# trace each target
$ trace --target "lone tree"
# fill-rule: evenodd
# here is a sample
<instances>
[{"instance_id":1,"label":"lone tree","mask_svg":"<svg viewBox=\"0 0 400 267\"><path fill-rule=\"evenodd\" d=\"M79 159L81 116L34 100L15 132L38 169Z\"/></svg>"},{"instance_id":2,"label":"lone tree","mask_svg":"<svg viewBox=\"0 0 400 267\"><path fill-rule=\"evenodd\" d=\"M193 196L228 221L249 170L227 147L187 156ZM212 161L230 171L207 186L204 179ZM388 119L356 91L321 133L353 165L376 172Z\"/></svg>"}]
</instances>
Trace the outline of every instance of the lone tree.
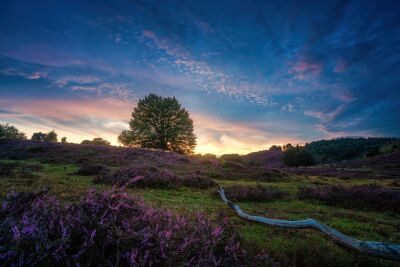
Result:
<instances>
[{"instance_id":1,"label":"lone tree","mask_svg":"<svg viewBox=\"0 0 400 267\"><path fill-rule=\"evenodd\" d=\"M150 148L167 150L185 154L192 154L196 144L196 138L193 132L193 121L190 119L188 111L181 107L181 106L174 96L174 98L169 97L165 98L154 94L148 94L145 98L140 100L133 112L129 130L124 130L118 138L119 142L126 146L136 146L144 148Z\"/></svg>"}]
</instances>

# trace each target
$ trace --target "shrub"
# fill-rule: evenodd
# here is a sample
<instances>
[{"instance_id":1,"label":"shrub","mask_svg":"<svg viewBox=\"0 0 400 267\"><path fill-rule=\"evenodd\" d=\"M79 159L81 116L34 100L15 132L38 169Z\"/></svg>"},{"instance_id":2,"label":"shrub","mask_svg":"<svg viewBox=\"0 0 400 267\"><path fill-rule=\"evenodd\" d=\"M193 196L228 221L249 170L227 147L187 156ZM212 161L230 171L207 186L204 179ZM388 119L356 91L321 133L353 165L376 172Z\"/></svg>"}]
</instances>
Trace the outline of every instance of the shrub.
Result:
<instances>
[{"instance_id":1,"label":"shrub","mask_svg":"<svg viewBox=\"0 0 400 267\"><path fill-rule=\"evenodd\" d=\"M0 162L0 177L11 177L13 176L16 169L17 169L18 165L17 163L4 163Z\"/></svg>"},{"instance_id":2,"label":"shrub","mask_svg":"<svg viewBox=\"0 0 400 267\"><path fill-rule=\"evenodd\" d=\"M122 168L118 170L112 174L106 175L100 175L94 178L95 183L111 184L120 186L125 184L134 177L144 177L130 186L136 187L149 188L175 188L183 186L192 187L203 188L207 188L213 186L214 184L213 180L209 178L194 174L183 177L179 177L174 174L168 170L159 168L152 166L144 166L138 167L134 166L132 167L128 167Z\"/></svg>"},{"instance_id":3,"label":"shrub","mask_svg":"<svg viewBox=\"0 0 400 267\"><path fill-rule=\"evenodd\" d=\"M190 187L192 187L204 189L212 187L216 185L214 181L211 179L198 174L191 174L184 177L183 176L182 182L183 186Z\"/></svg>"},{"instance_id":4,"label":"shrub","mask_svg":"<svg viewBox=\"0 0 400 267\"><path fill-rule=\"evenodd\" d=\"M224 154L222 155L221 155L219 159L223 161L227 161L240 162L242 161L242 157L238 154Z\"/></svg>"},{"instance_id":5,"label":"shrub","mask_svg":"<svg viewBox=\"0 0 400 267\"><path fill-rule=\"evenodd\" d=\"M368 185L364 185L347 187L338 185L303 187L299 188L299 199L313 199L321 201L329 205L346 207L347 208L361 208L381 210L385 209L397 212L400 212L400 192L372 184Z\"/></svg>"},{"instance_id":6,"label":"shrub","mask_svg":"<svg viewBox=\"0 0 400 267\"><path fill-rule=\"evenodd\" d=\"M99 164L86 164L80 166L76 173L78 175L86 176L90 176L102 174L108 174L110 170L109 169L107 166Z\"/></svg>"},{"instance_id":7,"label":"shrub","mask_svg":"<svg viewBox=\"0 0 400 267\"><path fill-rule=\"evenodd\" d=\"M228 198L232 201L249 201L260 202L269 201L282 198L287 194L284 191L274 188L265 187L261 185L251 186L247 186L236 185L228 187L223 188Z\"/></svg>"},{"instance_id":8,"label":"shrub","mask_svg":"<svg viewBox=\"0 0 400 267\"><path fill-rule=\"evenodd\" d=\"M32 153L41 153L45 151L45 149L41 146L31 146L33 147L29 147L27 150L27 152Z\"/></svg>"},{"instance_id":9,"label":"shrub","mask_svg":"<svg viewBox=\"0 0 400 267\"><path fill-rule=\"evenodd\" d=\"M10 193L0 208L0 260L2 265L9 266L121 266L264 266L273 263L266 254L251 255L243 249L237 237L228 231L224 225L214 225L201 214L195 213L192 217L177 215L167 210L161 210L146 206L141 199L130 196L122 190L98 193L93 189L76 204L63 204L56 198L45 192L37 193Z\"/></svg>"}]
</instances>

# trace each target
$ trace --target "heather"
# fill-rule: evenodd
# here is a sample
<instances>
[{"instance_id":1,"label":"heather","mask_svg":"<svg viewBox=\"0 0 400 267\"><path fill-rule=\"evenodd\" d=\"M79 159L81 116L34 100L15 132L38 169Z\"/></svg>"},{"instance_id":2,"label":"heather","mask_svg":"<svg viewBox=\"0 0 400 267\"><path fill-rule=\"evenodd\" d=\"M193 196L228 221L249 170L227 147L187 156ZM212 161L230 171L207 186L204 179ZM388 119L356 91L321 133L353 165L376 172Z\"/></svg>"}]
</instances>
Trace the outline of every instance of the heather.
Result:
<instances>
[{"instance_id":1,"label":"heather","mask_svg":"<svg viewBox=\"0 0 400 267\"><path fill-rule=\"evenodd\" d=\"M145 173L154 179L141 179L129 186L128 193L133 196L141 196L148 207L157 207L161 210L170 210L174 216L182 216L193 221L198 211L211 220L214 227L225 217L227 225L223 225L225 235L235 233L248 253L256 254L263 249L283 266L397 266L396 263L358 254L339 246L325 238L323 234L314 231L302 230L289 230L266 226L240 220L216 195L215 181L225 189L233 186L254 187L258 185L268 188L281 190L284 194L283 198L275 198L271 201L236 200L243 210L251 214L280 219L294 220L314 218L346 234L359 239L400 243L400 233L397 226L400 219L398 212L388 212L383 208L379 209L336 207L323 202L298 198L299 187L342 185L348 187L374 183L386 189L399 190L398 176L400 153L395 152L371 158L303 168L279 168L279 154L271 154L267 157L261 157L263 152L257 153L255 157L237 160L237 155L218 158L208 155L187 156L171 152L144 149L48 142L13 141L0 144L0 166L5 166L4 173L0 177L0 190L1 198L5 198L7 193L13 191L36 192L46 186L51 188L51 194L63 207L77 205L81 197L86 195L87 191L94 186L101 191L110 191L113 185L120 186L137 175ZM23 169L35 175L35 178L24 178ZM109 173L101 172L97 174L99 166L105 166ZM53 266L53 262L36 265ZM270 159L274 162L270 168L268 163ZM103 257L93 253L94 258ZM77 236L83 236L79 230ZM258 164L259 160L266 163Z\"/></svg>"},{"instance_id":2,"label":"heather","mask_svg":"<svg viewBox=\"0 0 400 267\"><path fill-rule=\"evenodd\" d=\"M132 166L130 167L121 168L111 174L109 173L99 175L94 178L94 182L102 184L123 185L130 181L134 177L141 177L143 178L130 185L134 187L149 188L175 188L183 186L201 188L208 188L215 185L214 181L210 178L204 177L197 173L191 173L181 177L176 175L167 169L163 169L152 166L144 166L140 167Z\"/></svg>"},{"instance_id":3,"label":"heather","mask_svg":"<svg viewBox=\"0 0 400 267\"><path fill-rule=\"evenodd\" d=\"M97 175L101 174L105 174L110 172L110 170L107 166L100 164L82 164L79 168L77 172L78 175L89 176Z\"/></svg>"},{"instance_id":4,"label":"heather","mask_svg":"<svg viewBox=\"0 0 400 267\"><path fill-rule=\"evenodd\" d=\"M266 187L261 185L251 186L236 185L223 188L228 198L233 201L246 201L263 202L270 201L283 198L287 193L279 189L275 188Z\"/></svg>"},{"instance_id":5,"label":"heather","mask_svg":"<svg viewBox=\"0 0 400 267\"><path fill-rule=\"evenodd\" d=\"M242 246L238 238L222 224L213 224L202 214L196 213L191 216L178 215L168 210L158 209L148 206L139 198L129 195L122 189L99 192L92 188L78 203L65 204L45 191L37 193L10 193L2 204L0 215L0 264L6 266L118 266L258 266L273 263L264 252L258 255L248 253Z\"/></svg>"},{"instance_id":6,"label":"heather","mask_svg":"<svg viewBox=\"0 0 400 267\"><path fill-rule=\"evenodd\" d=\"M384 210L396 212L400 212L400 191L393 190L380 186L369 184L370 185L350 186L333 185L327 186L321 186L303 187L299 188L299 195L300 199L312 199L321 201L329 205L340 206L348 208L356 208L367 209Z\"/></svg>"}]
</instances>

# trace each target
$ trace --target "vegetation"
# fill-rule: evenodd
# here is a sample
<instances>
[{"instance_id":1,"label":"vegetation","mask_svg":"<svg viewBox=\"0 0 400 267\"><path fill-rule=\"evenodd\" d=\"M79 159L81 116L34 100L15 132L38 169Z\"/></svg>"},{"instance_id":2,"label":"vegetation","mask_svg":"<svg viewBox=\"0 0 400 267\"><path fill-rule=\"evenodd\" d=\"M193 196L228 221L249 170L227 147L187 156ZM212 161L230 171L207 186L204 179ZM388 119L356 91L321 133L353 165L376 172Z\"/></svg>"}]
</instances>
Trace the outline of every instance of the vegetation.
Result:
<instances>
[{"instance_id":1,"label":"vegetation","mask_svg":"<svg viewBox=\"0 0 400 267\"><path fill-rule=\"evenodd\" d=\"M0 252L2 265L13 266L17 263L22 266L53 266L57 265L68 266L152 266L210 266L265 265L271 263L267 255L252 255L245 251L236 236L226 232L223 225L214 225L203 215L184 216L175 214L167 210L161 210L145 205L140 198L130 196L120 189L101 193L93 189L81 198L80 202L65 206L55 197L46 192L9 194L0 211L0 240L2 245Z\"/></svg>"},{"instance_id":2,"label":"vegetation","mask_svg":"<svg viewBox=\"0 0 400 267\"><path fill-rule=\"evenodd\" d=\"M96 138L91 139L93 140L84 140L80 143L83 144L88 145L92 145L109 146L110 144L110 142L102 138L98 137Z\"/></svg>"},{"instance_id":3,"label":"vegetation","mask_svg":"<svg viewBox=\"0 0 400 267\"><path fill-rule=\"evenodd\" d=\"M305 144L305 149L311 153L314 157L318 163L328 163L335 162L357 158L364 157L368 157L375 156L381 153L381 147L389 145L393 143L397 143L400 141L396 138L336 138L338 139L316 141L309 143Z\"/></svg>"},{"instance_id":4,"label":"vegetation","mask_svg":"<svg viewBox=\"0 0 400 267\"><path fill-rule=\"evenodd\" d=\"M21 132L15 127L7 123L5 124L0 124L0 142L7 140L26 140L27 138L25 134Z\"/></svg>"},{"instance_id":5,"label":"vegetation","mask_svg":"<svg viewBox=\"0 0 400 267\"><path fill-rule=\"evenodd\" d=\"M62 137L61 140L62 143L67 143L67 137Z\"/></svg>"},{"instance_id":6,"label":"vegetation","mask_svg":"<svg viewBox=\"0 0 400 267\"><path fill-rule=\"evenodd\" d=\"M37 132L32 135L31 140L33 141L50 142L58 142L57 133L53 130L47 133Z\"/></svg>"},{"instance_id":7,"label":"vegetation","mask_svg":"<svg viewBox=\"0 0 400 267\"><path fill-rule=\"evenodd\" d=\"M299 195L301 199L313 199L321 201L329 205L340 206L351 208L372 209L379 210L383 208L396 212L400 212L400 191L391 190L384 187L373 184L368 185L352 186L331 185L325 186L302 187L299 191Z\"/></svg>"},{"instance_id":8,"label":"vegetation","mask_svg":"<svg viewBox=\"0 0 400 267\"><path fill-rule=\"evenodd\" d=\"M385 189L400 192L399 175L400 151L355 161L349 161L330 166L317 166L309 168L293 168L266 169L249 164L244 156L241 162L232 162L240 165L241 169L225 164L223 160L208 159L157 150L150 150L135 148L122 148L110 146L87 146L50 142L14 141L0 144L0 161L6 166L4 175L0 175L0 194L3 200L10 191L35 192L46 187L52 188L48 197L54 195L63 206L80 204L79 197L85 197L89 188L96 187L99 193L112 191L114 174L118 173L124 174L124 168L156 168L158 172L164 172L195 184L199 184L195 177L211 178L226 189L233 186L254 187L258 185L284 192L284 198L275 198L271 201L260 201L244 200L239 204L247 213L272 218L291 220L314 218L348 235L358 239L400 243L400 233L398 227L399 213L392 211L383 204L380 209L364 207L348 207L340 205L333 206L323 201L301 198L298 193L301 187L326 186L340 185L351 187L375 183ZM145 184L145 177L126 188L126 193L132 197L143 196L145 206L157 210L168 210L176 216L182 216L191 221L196 212L202 212L213 227L223 224L224 228L223 234L228 237L235 235L240 244L249 252L245 254L267 255L282 266L397 266L398 263L359 254L335 244L318 232L307 230L288 230L251 223L239 219L220 199L215 197L215 186L202 187L180 183L176 185L169 179L170 186L150 185L152 179L147 180L149 184ZM92 228L70 227L71 233L76 232L81 239L69 239L63 244L70 245L71 254L87 239L91 232L85 233L96 228L96 234L99 230L96 222ZM109 182L93 183L102 174L82 175L77 171L88 166L105 165L109 170ZM77 260L85 266L85 260L92 259L87 255L96 255L107 239L95 239L95 248L91 246ZM15 251L20 255L25 248L27 258L34 245L23 246L28 242L25 237ZM22 169L29 169L33 176L27 177L20 173ZM372 173L359 178L358 173L364 173L364 168ZM268 262L264 264L252 262L253 266L269 266ZM0 250L1 255L11 247L8 239L5 251ZM159 257L158 250L151 250L153 257ZM17 225L19 232L24 228L21 220ZM138 244L142 244L143 236L136 236ZM134 177L127 171L126 182ZM10 237L9 227L6 234L0 237ZM116 231L113 227L110 231L112 237ZM3 220L0 216L0 225L9 220ZM121 251L121 265L125 262ZM45 230L48 225L39 225ZM8 265L0 260L0 265ZM274 150L273 155L281 153ZM32 207L25 204L28 210ZM166 175L162 181L168 180ZM115 251L109 250L113 256ZM54 244L45 239L48 244ZM210 240L208 235L203 237ZM109 259L116 259L111 255Z\"/></svg>"},{"instance_id":9,"label":"vegetation","mask_svg":"<svg viewBox=\"0 0 400 267\"><path fill-rule=\"evenodd\" d=\"M130 129L123 131L119 137L119 141L126 146L135 146L145 148L150 148L174 151L179 153L188 154L192 154L196 143L196 138L193 132L193 121L190 119L189 114L179 103L175 98L164 98L151 93L143 99L139 100L138 106L134 109L130 123Z\"/></svg>"},{"instance_id":10,"label":"vegetation","mask_svg":"<svg viewBox=\"0 0 400 267\"><path fill-rule=\"evenodd\" d=\"M310 166L314 164L314 159L311 153L304 147L298 146L300 145L292 146L289 144L285 147L283 155L283 161L285 165L290 166Z\"/></svg>"},{"instance_id":11,"label":"vegetation","mask_svg":"<svg viewBox=\"0 0 400 267\"><path fill-rule=\"evenodd\" d=\"M201 188L209 188L215 185L214 181L207 177L196 174L189 174L179 177L170 171L165 169L161 169L153 166L143 166L141 167L128 167L122 168L111 174L105 174L95 177L94 182L97 183L111 184L121 186L129 183L133 179L138 180L130 186L146 188L175 188L183 186Z\"/></svg>"},{"instance_id":12,"label":"vegetation","mask_svg":"<svg viewBox=\"0 0 400 267\"><path fill-rule=\"evenodd\" d=\"M275 188L266 187L259 184L255 186L250 186L236 185L224 188L225 193L231 201L247 201L262 202L274 200L283 198L286 194L285 192L279 189Z\"/></svg>"}]
</instances>

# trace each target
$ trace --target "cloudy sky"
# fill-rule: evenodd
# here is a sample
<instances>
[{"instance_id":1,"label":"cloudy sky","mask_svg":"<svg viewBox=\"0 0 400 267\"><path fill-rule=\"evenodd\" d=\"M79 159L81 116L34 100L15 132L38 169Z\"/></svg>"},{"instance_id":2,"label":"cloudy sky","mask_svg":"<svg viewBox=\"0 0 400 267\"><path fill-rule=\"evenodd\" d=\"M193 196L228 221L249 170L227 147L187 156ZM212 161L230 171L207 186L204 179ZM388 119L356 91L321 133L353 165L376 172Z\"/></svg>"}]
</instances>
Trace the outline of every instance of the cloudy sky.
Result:
<instances>
[{"instance_id":1,"label":"cloudy sky","mask_svg":"<svg viewBox=\"0 0 400 267\"><path fill-rule=\"evenodd\" d=\"M36 131L48 131L53 129L73 142L100 136L116 144L119 132L127 127L130 114L138 99L151 92L164 96L175 96L190 113L194 121L198 141L197 152L226 153L244 153L268 148L271 144L302 143L313 140L343 136L400 136L400 4L396 1L214 1L136 1L132 0L92 1L83 0L37 1L3 0L0 5L0 121L13 124L29 135Z\"/></svg>"}]
</instances>

